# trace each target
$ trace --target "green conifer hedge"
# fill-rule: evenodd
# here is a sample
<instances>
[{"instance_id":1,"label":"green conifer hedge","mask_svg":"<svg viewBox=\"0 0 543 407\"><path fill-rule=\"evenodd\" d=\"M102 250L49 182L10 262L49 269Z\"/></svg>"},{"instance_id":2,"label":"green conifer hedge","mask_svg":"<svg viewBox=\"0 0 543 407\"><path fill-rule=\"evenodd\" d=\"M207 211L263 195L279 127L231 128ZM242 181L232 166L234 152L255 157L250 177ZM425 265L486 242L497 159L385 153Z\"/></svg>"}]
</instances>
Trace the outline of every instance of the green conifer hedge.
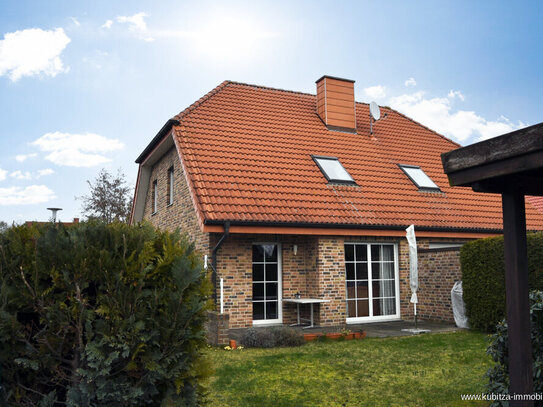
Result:
<instances>
[{"instance_id":1,"label":"green conifer hedge","mask_svg":"<svg viewBox=\"0 0 543 407\"><path fill-rule=\"evenodd\" d=\"M463 296L470 327L476 329L488 332L493 332L497 325L505 316L506 305L505 290L504 247L503 237L494 237L474 241L467 243L462 247L460 255L463 285ZM528 253L529 285L531 290L543 290L543 233L529 233L527 237Z\"/></svg>"},{"instance_id":2,"label":"green conifer hedge","mask_svg":"<svg viewBox=\"0 0 543 407\"><path fill-rule=\"evenodd\" d=\"M204 325L210 287L199 258L191 244L180 235L156 230L149 226L130 226L118 223L108 225L90 222L66 228L61 225L25 226L12 227L0 236L0 403L16 406L132 406L153 405L180 406L200 404L204 392L200 382L210 373L201 352L206 345Z\"/></svg>"},{"instance_id":3,"label":"green conifer hedge","mask_svg":"<svg viewBox=\"0 0 543 407\"><path fill-rule=\"evenodd\" d=\"M491 337L491 341L486 353L491 356L495 363L495 365L487 371L486 375L488 379L487 389L487 393L492 394L509 394L509 360L508 327L505 319L496 325L496 331ZM534 291L530 293L530 311L532 354L533 364L533 389L535 394L543 394L543 291ZM495 401L490 405L493 407L504 407L509 406L509 401ZM536 406L541 405L536 402Z\"/></svg>"}]
</instances>

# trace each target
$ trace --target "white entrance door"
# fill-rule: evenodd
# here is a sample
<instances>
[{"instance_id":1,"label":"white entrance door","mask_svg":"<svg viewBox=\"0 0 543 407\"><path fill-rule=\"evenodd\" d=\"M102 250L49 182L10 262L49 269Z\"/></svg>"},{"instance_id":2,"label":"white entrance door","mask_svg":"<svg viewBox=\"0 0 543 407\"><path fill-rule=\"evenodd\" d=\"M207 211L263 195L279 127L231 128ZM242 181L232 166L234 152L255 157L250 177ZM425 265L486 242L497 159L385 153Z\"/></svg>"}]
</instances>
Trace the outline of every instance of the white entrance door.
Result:
<instances>
[{"instance_id":1,"label":"white entrance door","mask_svg":"<svg viewBox=\"0 0 543 407\"><path fill-rule=\"evenodd\" d=\"M354 323L375 320L395 319L399 318L399 290L397 248L396 244L368 243L345 243L345 252L346 293L347 309L347 323Z\"/></svg>"},{"instance_id":2,"label":"white entrance door","mask_svg":"<svg viewBox=\"0 0 543 407\"><path fill-rule=\"evenodd\" d=\"M252 294L253 316L253 325L264 324L282 323L282 313L281 254L281 248L280 244L274 243L254 243L252 249Z\"/></svg>"}]
</instances>

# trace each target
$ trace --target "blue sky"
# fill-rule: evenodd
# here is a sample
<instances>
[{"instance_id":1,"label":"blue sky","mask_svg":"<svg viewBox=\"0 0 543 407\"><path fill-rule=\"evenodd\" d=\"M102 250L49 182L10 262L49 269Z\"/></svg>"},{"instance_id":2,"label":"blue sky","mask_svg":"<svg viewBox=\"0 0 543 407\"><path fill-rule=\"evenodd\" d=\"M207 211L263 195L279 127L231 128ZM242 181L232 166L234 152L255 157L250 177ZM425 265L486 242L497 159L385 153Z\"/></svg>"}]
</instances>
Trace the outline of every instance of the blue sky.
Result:
<instances>
[{"instance_id":1,"label":"blue sky","mask_svg":"<svg viewBox=\"0 0 543 407\"><path fill-rule=\"evenodd\" d=\"M355 79L356 100L391 106L464 145L542 121L542 27L539 21L543 7L541 2L451 1L324 2L312 1L234 1L224 2L140 1L120 2L32 1L1 1L0 7L0 220L19 223L26 220L46 220L49 214L45 207L56 206L63 208L59 218L66 221L81 215L81 202L74 198L88 192L86 181L93 179L102 167L114 172L120 167L134 185L137 172L135 159L167 120L226 79L315 93L315 80L326 74Z\"/></svg>"}]
</instances>

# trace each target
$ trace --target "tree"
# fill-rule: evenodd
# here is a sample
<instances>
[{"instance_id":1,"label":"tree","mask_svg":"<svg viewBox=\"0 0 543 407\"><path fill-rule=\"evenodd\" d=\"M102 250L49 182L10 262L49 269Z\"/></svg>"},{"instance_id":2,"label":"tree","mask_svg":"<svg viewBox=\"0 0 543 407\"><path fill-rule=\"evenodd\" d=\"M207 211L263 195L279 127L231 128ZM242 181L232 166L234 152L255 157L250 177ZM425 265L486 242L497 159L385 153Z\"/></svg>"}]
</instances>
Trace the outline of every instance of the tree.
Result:
<instances>
[{"instance_id":1,"label":"tree","mask_svg":"<svg viewBox=\"0 0 543 407\"><path fill-rule=\"evenodd\" d=\"M130 214L132 197L132 189L127 183L124 173L119 169L116 176L115 176L104 169L103 168L93 182L86 180L90 188L90 193L79 198L83 201L82 211L85 216L90 219L98 219L110 224L115 220L123 222L127 222Z\"/></svg>"},{"instance_id":2,"label":"tree","mask_svg":"<svg viewBox=\"0 0 543 407\"><path fill-rule=\"evenodd\" d=\"M7 223L3 221L0 221L0 233L2 233L6 231L9 227Z\"/></svg>"},{"instance_id":3,"label":"tree","mask_svg":"<svg viewBox=\"0 0 543 407\"><path fill-rule=\"evenodd\" d=\"M202 405L205 392L203 385L210 372L205 356L206 342L204 323L211 286L194 245L178 233L161 232L147 224L131 226L125 224L90 221L70 227L52 223L14 226L0 236L0 406L28 407L85 406L133 407L146 406L189 406Z\"/></svg>"}]
</instances>

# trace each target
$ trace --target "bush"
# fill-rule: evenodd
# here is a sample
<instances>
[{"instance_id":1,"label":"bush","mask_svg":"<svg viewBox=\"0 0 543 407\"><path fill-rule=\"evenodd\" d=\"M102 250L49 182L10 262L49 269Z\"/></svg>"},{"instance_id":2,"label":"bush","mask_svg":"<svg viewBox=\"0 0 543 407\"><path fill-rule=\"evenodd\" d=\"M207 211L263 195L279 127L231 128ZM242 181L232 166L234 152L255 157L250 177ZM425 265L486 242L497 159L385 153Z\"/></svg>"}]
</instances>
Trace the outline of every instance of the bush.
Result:
<instances>
[{"instance_id":1,"label":"bush","mask_svg":"<svg viewBox=\"0 0 543 407\"><path fill-rule=\"evenodd\" d=\"M489 382L487 388L488 393L501 394L508 394L509 381L508 372L508 341L507 322L504 320L496 326L496 333L492 335L490 344L487 350L487 354L489 354L496 363L494 367L488 370L487 375ZM530 293L531 310L530 308L531 324L531 330L533 369L534 393L543 393L543 292L539 291ZM496 406L509 405L496 401L491 406Z\"/></svg>"},{"instance_id":2,"label":"bush","mask_svg":"<svg viewBox=\"0 0 543 407\"><path fill-rule=\"evenodd\" d=\"M192 245L178 235L159 231L147 226L131 226L120 224L82 223L65 229L62 225L26 226L12 227L0 237L0 401L12 406L95 405L122 406L161 405L196 405L202 397L203 391L199 380L209 374L202 354L205 344L204 322L210 285Z\"/></svg>"},{"instance_id":3,"label":"bush","mask_svg":"<svg viewBox=\"0 0 543 407\"><path fill-rule=\"evenodd\" d=\"M495 330L496 324L505 317L506 304L505 291L504 246L503 237L494 237L474 241L467 243L462 247L460 255L463 285L463 296L466 307L466 312L471 328L491 332ZM533 290L543 290L543 233L529 233L527 241L528 252L529 287Z\"/></svg>"},{"instance_id":4,"label":"bush","mask_svg":"<svg viewBox=\"0 0 543 407\"><path fill-rule=\"evenodd\" d=\"M268 348L282 346L299 346L305 343L303 335L293 328L280 326L282 327L257 328L253 327L246 330L241 337L240 342L247 347Z\"/></svg>"}]
</instances>

